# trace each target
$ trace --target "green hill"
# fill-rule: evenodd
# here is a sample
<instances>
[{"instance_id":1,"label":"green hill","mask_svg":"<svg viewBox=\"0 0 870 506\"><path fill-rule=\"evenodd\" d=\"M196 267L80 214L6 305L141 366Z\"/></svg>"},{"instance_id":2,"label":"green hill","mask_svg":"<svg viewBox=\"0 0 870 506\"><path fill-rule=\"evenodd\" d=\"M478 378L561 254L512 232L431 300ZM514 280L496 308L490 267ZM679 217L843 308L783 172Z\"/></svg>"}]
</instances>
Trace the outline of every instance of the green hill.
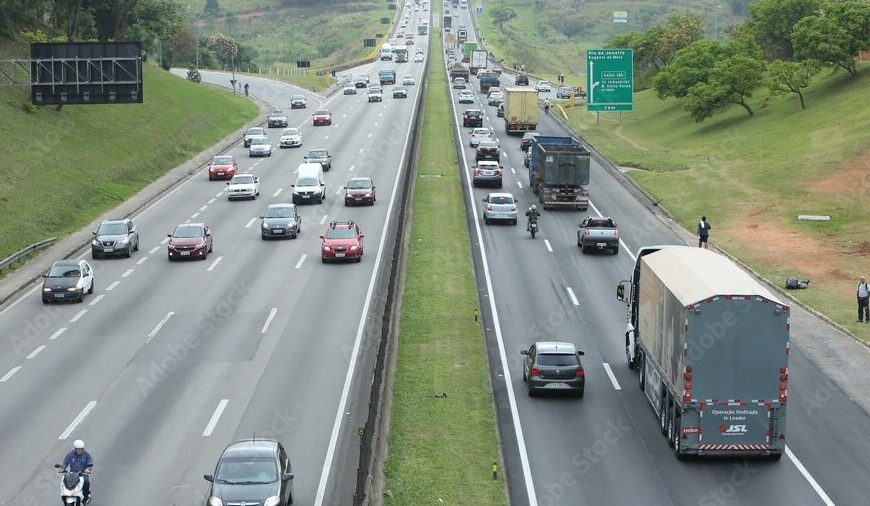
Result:
<instances>
[{"instance_id":1,"label":"green hill","mask_svg":"<svg viewBox=\"0 0 870 506\"><path fill-rule=\"evenodd\" d=\"M27 245L52 236L60 237L78 229L101 214L121 203L146 185L242 126L255 117L258 111L253 103L224 91L182 80L150 65L144 65L144 105L108 105L66 106L59 112L52 107L31 107L27 89L0 86L0 156L4 163L0 166L0 198L4 215L0 223L0 259Z\"/></svg>"}]
</instances>

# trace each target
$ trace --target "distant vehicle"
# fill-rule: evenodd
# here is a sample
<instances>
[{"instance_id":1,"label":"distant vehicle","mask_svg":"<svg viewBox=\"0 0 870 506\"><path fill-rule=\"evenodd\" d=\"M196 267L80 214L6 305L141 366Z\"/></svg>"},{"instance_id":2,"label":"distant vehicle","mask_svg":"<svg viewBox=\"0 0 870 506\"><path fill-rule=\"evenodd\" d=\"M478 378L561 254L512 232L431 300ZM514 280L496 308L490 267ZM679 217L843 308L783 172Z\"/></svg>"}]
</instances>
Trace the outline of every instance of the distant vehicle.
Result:
<instances>
[{"instance_id":1,"label":"distant vehicle","mask_svg":"<svg viewBox=\"0 0 870 506\"><path fill-rule=\"evenodd\" d=\"M395 84L396 78L395 71L391 70L382 70L378 72L379 76L379 81L381 85L390 85Z\"/></svg>"},{"instance_id":2,"label":"distant vehicle","mask_svg":"<svg viewBox=\"0 0 870 506\"><path fill-rule=\"evenodd\" d=\"M487 225L497 221L509 221L513 226L517 224L517 204L519 201L513 197L512 193L490 193L482 200L485 204L483 212L484 221Z\"/></svg>"},{"instance_id":3,"label":"distant vehicle","mask_svg":"<svg viewBox=\"0 0 870 506\"><path fill-rule=\"evenodd\" d=\"M279 143L279 148L292 147L301 147L302 143L302 134L300 129L296 128L287 128L282 131Z\"/></svg>"},{"instance_id":4,"label":"distant vehicle","mask_svg":"<svg viewBox=\"0 0 870 506\"><path fill-rule=\"evenodd\" d=\"M525 132L520 142L520 149L523 151L527 151L531 144L533 138L539 135L539 132L534 131L530 132Z\"/></svg>"},{"instance_id":5,"label":"distant vehicle","mask_svg":"<svg viewBox=\"0 0 870 506\"><path fill-rule=\"evenodd\" d=\"M397 63L401 63L408 62L408 49L405 47L393 47L394 58ZM412 39L406 39L407 41ZM411 41L410 44L414 44Z\"/></svg>"},{"instance_id":6,"label":"distant vehicle","mask_svg":"<svg viewBox=\"0 0 870 506\"><path fill-rule=\"evenodd\" d=\"M222 179L230 179L238 172L238 164L232 155L219 155L214 157L210 164L208 166L208 176L209 180ZM245 143L247 148L249 143Z\"/></svg>"},{"instance_id":7,"label":"distant vehicle","mask_svg":"<svg viewBox=\"0 0 870 506\"><path fill-rule=\"evenodd\" d=\"M294 204L309 203L315 203L320 204L325 200L326 196L325 181L323 167L318 163L314 163L306 162L299 165L296 172L297 176L296 182L291 186L293 187L292 200Z\"/></svg>"},{"instance_id":8,"label":"distant vehicle","mask_svg":"<svg viewBox=\"0 0 870 506\"><path fill-rule=\"evenodd\" d=\"M289 459L282 445L276 441L258 437L232 443L225 449L218 462L213 474L204 475L205 480L211 482L208 505L227 505L244 504L269 506L288 505L293 503L293 470ZM239 497L247 500L239 502Z\"/></svg>"},{"instance_id":9,"label":"distant vehicle","mask_svg":"<svg viewBox=\"0 0 870 506\"><path fill-rule=\"evenodd\" d=\"M504 112L505 130L508 135L519 135L528 131L534 131L537 127L538 109L537 92L531 89L516 87L507 87L503 89L505 97L504 102Z\"/></svg>"},{"instance_id":10,"label":"distant vehicle","mask_svg":"<svg viewBox=\"0 0 870 506\"><path fill-rule=\"evenodd\" d=\"M236 174L227 184L227 196L230 201L238 199L255 199L260 193L260 187L259 178L251 174Z\"/></svg>"},{"instance_id":11,"label":"distant vehicle","mask_svg":"<svg viewBox=\"0 0 870 506\"><path fill-rule=\"evenodd\" d=\"M182 259L189 259L196 258L204 260L213 250L213 238L208 226L203 223L184 223L177 225L173 233L168 234L169 240L167 245L168 259L170 261Z\"/></svg>"},{"instance_id":12,"label":"distant vehicle","mask_svg":"<svg viewBox=\"0 0 870 506\"><path fill-rule=\"evenodd\" d=\"M489 94L488 101L488 105L494 106L498 106L503 102L504 98L504 93L500 91L496 91Z\"/></svg>"},{"instance_id":13,"label":"distant vehicle","mask_svg":"<svg viewBox=\"0 0 870 506\"><path fill-rule=\"evenodd\" d=\"M372 102L382 102L383 100L382 90L380 86L371 86L368 91L367 101L371 103Z\"/></svg>"},{"instance_id":14,"label":"distant vehicle","mask_svg":"<svg viewBox=\"0 0 870 506\"><path fill-rule=\"evenodd\" d=\"M312 116L312 120L313 126L323 126L332 124L332 115L330 111L324 110L317 110Z\"/></svg>"},{"instance_id":15,"label":"distant vehicle","mask_svg":"<svg viewBox=\"0 0 870 506\"><path fill-rule=\"evenodd\" d=\"M331 156L328 150L320 148L310 150L304 158L307 163L319 163L324 171L329 171L331 168Z\"/></svg>"},{"instance_id":16,"label":"distant vehicle","mask_svg":"<svg viewBox=\"0 0 870 506\"><path fill-rule=\"evenodd\" d=\"M302 95L297 94L291 97L290 103L292 109L303 108L303 109L307 107L307 103L306 98Z\"/></svg>"},{"instance_id":17,"label":"distant vehicle","mask_svg":"<svg viewBox=\"0 0 870 506\"><path fill-rule=\"evenodd\" d=\"M416 85L416 81L413 75L409 74L408 74L403 77L402 84L403 86L407 86Z\"/></svg>"},{"instance_id":18,"label":"distant vehicle","mask_svg":"<svg viewBox=\"0 0 870 506\"><path fill-rule=\"evenodd\" d=\"M473 109L469 109L463 112L463 127L482 127L483 123L483 113L481 110Z\"/></svg>"},{"instance_id":19,"label":"distant vehicle","mask_svg":"<svg viewBox=\"0 0 870 506\"><path fill-rule=\"evenodd\" d=\"M96 231L93 232L94 237L91 243L91 255L94 260L102 257L119 256L130 257L133 251L138 251L139 247L139 234L137 228L130 219L107 219L102 222Z\"/></svg>"},{"instance_id":20,"label":"distant vehicle","mask_svg":"<svg viewBox=\"0 0 870 506\"><path fill-rule=\"evenodd\" d=\"M551 92L552 90L551 86L549 82L549 81L544 80L540 80L536 85L535 89L539 92Z\"/></svg>"},{"instance_id":21,"label":"distant vehicle","mask_svg":"<svg viewBox=\"0 0 870 506\"><path fill-rule=\"evenodd\" d=\"M268 115L267 124L268 128L281 127L288 127L288 121L286 113L280 110L274 110Z\"/></svg>"},{"instance_id":22,"label":"distant vehicle","mask_svg":"<svg viewBox=\"0 0 870 506\"><path fill-rule=\"evenodd\" d=\"M465 65L457 62L450 64L450 70L449 72L451 80L461 76L466 82L470 79L470 72L469 68Z\"/></svg>"},{"instance_id":23,"label":"distant vehicle","mask_svg":"<svg viewBox=\"0 0 870 506\"><path fill-rule=\"evenodd\" d=\"M269 204L263 216L259 216L262 221L261 228L261 239L265 240L270 238L289 237L295 239L301 231L301 224L302 218L299 214L296 205L288 203Z\"/></svg>"},{"instance_id":24,"label":"distant vehicle","mask_svg":"<svg viewBox=\"0 0 870 506\"><path fill-rule=\"evenodd\" d=\"M528 75L527 75L523 73L517 75L515 78L515 86L528 86L529 84L529 79Z\"/></svg>"},{"instance_id":25,"label":"distant vehicle","mask_svg":"<svg viewBox=\"0 0 870 506\"><path fill-rule=\"evenodd\" d=\"M271 156L272 152L272 147L267 136L259 136L251 139L249 150L249 156L252 157Z\"/></svg>"},{"instance_id":26,"label":"distant vehicle","mask_svg":"<svg viewBox=\"0 0 870 506\"><path fill-rule=\"evenodd\" d=\"M563 86L557 90L556 94L556 98L561 99L570 99L577 91L577 87Z\"/></svg>"},{"instance_id":27,"label":"distant vehicle","mask_svg":"<svg viewBox=\"0 0 870 506\"><path fill-rule=\"evenodd\" d=\"M407 89L401 86L397 86L393 88L392 93L392 97L395 98L407 98L408 96Z\"/></svg>"},{"instance_id":28,"label":"distant vehicle","mask_svg":"<svg viewBox=\"0 0 870 506\"><path fill-rule=\"evenodd\" d=\"M466 89L466 86L467 82L465 78L461 77L457 77L453 79L453 83L452 87L455 89Z\"/></svg>"},{"instance_id":29,"label":"distant vehicle","mask_svg":"<svg viewBox=\"0 0 870 506\"><path fill-rule=\"evenodd\" d=\"M465 103L474 103L474 94L472 91L462 89L458 96L458 103L462 104Z\"/></svg>"},{"instance_id":30,"label":"distant vehicle","mask_svg":"<svg viewBox=\"0 0 870 506\"><path fill-rule=\"evenodd\" d=\"M246 132L244 136L243 143L246 148L250 146L250 142L253 137L263 136L267 135L265 129L258 127L250 127Z\"/></svg>"},{"instance_id":31,"label":"distant vehicle","mask_svg":"<svg viewBox=\"0 0 870 506\"><path fill-rule=\"evenodd\" d=\"M577 350L573 344L565 342L547 342L535 342L529 349L520 351L524 357L522 378L528 389L528 395L532 396L538 392L569 392L582 399L585 389L585 374L580 357L585 353Z\"/></svg>"},{"instance_id":32,"label":"distant vehicle","mask_svg":"<svg viewBox=\"0 0 870 506\"><path fill-rule=\"evenodd\" d=\"M501 86L500 80L498 74L491 72L484 72L482 73L478 73L479 85L479 89L481 93L488 93L492 88Z\"/></svg>"},{"instance_id":33,"label":"distant vehicle","mask_svg":"<svg viewBox=\"0 0 870 506\"><path fill-rule=\"evenodd\" d=\"M498 142L493 140L485 139L479 142L477 148L475 158L476 161L486 160L490 160L498 162L500 161L500 150Z\"/></svg>"},{"instance_id":34,"label":"distant vehicle","mask_svg":"<svg viewBox=\"0 0 870 506\"><path fill-rule=\"evenodd\" d=\"M45 305L51 302L72 300L81 303L86 293L94 294L94 273L89 263L84 260L62 260L54 263L43 277L42 301Z\"/></svg>"},{"instance_id":35,"label":"distant vehicle","mask_svg":"<svg viewBox=\"0 0 870 506\"><path fill-rule=\"evenodd\" d=\"M360 205L366 204L373 205L376 201L375 185L370 177L358 177L349 179L344 189L345 189L345 197L344 202L345 206Z\"/></svg>"},{"instance_id":36,"label":"distant vehicle","mask_svg":"<svg viewBox=\"0 0 870 506\"><path fill-rule=\"evenodd\" d=\"M392 61L393 57L392 46L386 42L382 47L380 55L380 61Z\"/></svg>"},{"instance_id":37,"label":"distant vehicle","mask_svg":"<svg viewBox=\"0 0 870 506\"><path fill-rule=\"evenodd\" d=\"M469 140L469 144L471 148L476 148L482 140L493 140L492 132L489 128L483 127L479 127L473 129L470 135Z\"/></svg>"},{"instance_id":38,"label":"distant vehicle","mask_svg":"<svg viewBox=\"0 0 870 506\"><path fill-rule=\"evenodd\" d=\"M354 87L357 88L365 88L368 86L369 80L368 76L359 76L355 78L354 83Z\"/></svg>"},{"instance_id":39,"label":"distant vehicle","mask_svg":"<svg viewBox=\"0 0 870 506\"><path fill-rule=\"evenodd\" d=\"M319 236L322 240L321 249L321 257L323 264L329 261L346 260L353 260L357 262L361 261L363 254L363 242L364 236L361 232L359 227L352 221L346 222L334 222L329 225L324 235Z\"/></svg>"},{"instance_id":40,"label":"distant vehicle","mask_svg":"<svg viewBox=\"0 0 870 506\"><path fill-rule=\"evenodd\" d=\"M605 250L610 250L615 254L619 254L619 233L616 224L608 217L588 217L578 224L577 239L577 246L581 249L581 253L587 253L590 249Z\"/></svg>"},{"instance_id":41,"label":"distant vehicle","mask_svg":"<svg viewBox=\"0 0 870 506\"><path fill-rule=\"evenodd\" d=\"M343 87L343 94L346 95L354 95L357 93L356 88L356 86L352 84L348 84ZM362 87L366 87L364 81Z\"/></svg>"},{"instance_id":42,"label":"distant vehicle","mask_svg":"<svg viewBox=\"0 0 870 506\"><path fill-rule=\"evenodd\" d=\"M423 24L418 25L418 35L427 35L428 31L428 24L423 23Z\"/></svg>"},{"instance_id":43,"label":"distant vehicle","mask_svg":"<svg viewBox=\"0 0 870 506\"><path fill-rule=\"evenodd\" d=\"M504 117L504 102L500 103L497 109L497 117Z\"/></svg>"},{"instance_id":44,"label":"distant vehicle","mask_svg":"<svg viewBox=\"0 0 870 506\"><path fill-rule=\"evenodd\" d=\"M424 55L421 53L417 53L415 56L415 62L418 63L424 62Z\"/></svg>"},{"instance_id":45,"label":"distant vehicle","mask_svg":"<svg viewBox=\"0 0 870 506\"><path fill-rule=\"evenodd\" d=\"M503 185L503 168L498 162L490 161L480 161L473 168L473 186L490 185L501 189Z\"/></svg>"}]
</instances>

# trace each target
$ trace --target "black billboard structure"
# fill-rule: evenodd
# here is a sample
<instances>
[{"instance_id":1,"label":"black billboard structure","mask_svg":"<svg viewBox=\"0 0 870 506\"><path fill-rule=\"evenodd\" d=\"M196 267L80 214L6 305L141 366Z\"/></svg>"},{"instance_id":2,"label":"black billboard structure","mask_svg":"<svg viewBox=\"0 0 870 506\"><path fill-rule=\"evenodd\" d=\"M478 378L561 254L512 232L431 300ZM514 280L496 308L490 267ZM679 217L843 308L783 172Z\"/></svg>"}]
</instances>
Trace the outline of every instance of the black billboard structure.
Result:
<instances>
[{"instance_id":1,"label":"black billboard structure","mask_svg":"<svg viewBox=\"0 0 870 506\"><path fill-rule=\"evenodd\" d=\"M85 42L81 43L31 43L31 100L33 105L96 104L126 104L143 102L142 53L140 42Z\"/></svg>"}]
</instances>

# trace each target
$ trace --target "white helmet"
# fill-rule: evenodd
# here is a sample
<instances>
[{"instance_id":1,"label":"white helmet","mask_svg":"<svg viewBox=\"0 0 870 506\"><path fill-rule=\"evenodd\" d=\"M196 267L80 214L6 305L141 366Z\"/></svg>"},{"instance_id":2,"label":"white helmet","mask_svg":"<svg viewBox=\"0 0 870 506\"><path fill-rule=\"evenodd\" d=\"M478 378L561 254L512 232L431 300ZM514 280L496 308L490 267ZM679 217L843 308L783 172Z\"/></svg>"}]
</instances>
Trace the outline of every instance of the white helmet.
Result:
<instances>
[{"instance_id":1,"label":"white helmet","mask_svg":"<svg viewBox=\"0 0 870 506\"><path fill-rule=\"evenodd\" d=\"M73 444L75 450L76 449L84 449L85 447L85 445L83 441L81 440L75 440Z\"/></svg>"},{"instance_id":2,"label":"white helmet","mask_svg":"<svg viewBox=\"0 0 870 506\"><path fill-rule=\"evenodd\" d=\"M536 210L536 205L534 204L531 205L531 210Z\"/></svg>"}]
</instances>

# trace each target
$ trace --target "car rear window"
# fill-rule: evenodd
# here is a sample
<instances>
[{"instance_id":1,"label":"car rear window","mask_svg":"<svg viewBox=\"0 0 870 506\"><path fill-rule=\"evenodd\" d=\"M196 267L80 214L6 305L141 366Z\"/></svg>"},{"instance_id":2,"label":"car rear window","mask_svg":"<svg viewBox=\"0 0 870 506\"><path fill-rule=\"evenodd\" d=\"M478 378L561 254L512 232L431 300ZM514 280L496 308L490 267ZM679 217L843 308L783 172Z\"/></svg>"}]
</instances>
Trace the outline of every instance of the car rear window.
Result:
<instances>
[{"instance_id":1,"label":"car rear window","mask_svg":"<svg viewBox=\"0 0 870 506\"><path fill-rule=\"evenodd\" d=\"M233 161L233 157L215 157L213 160L213 164L218 165L232 165Z\"/></svg>"},{"instance_id":2,"label":"car rear window","mask_svg":"<svg viewBox=\"0 0 870 506\"><path fill-rule=\"evenodd\" d=\"M308 154L309 159L310 158L317 158L326 157L328 153L324 150L310 150Z\"/></svg>"},{"instance_id":3,"label":"car rear window","mask_svg":"<svg viewBox=\"0 0 870 506\"><path fill-rule=\"evenodd\" d=\"M512 204L514 203L513 198L504 196L495 196L490 198L489 202L492 204Z\"/></svg>"},{"instance_id":4,"label":"car rear window","mask_svg":"<svg viewBox=\"0 0 870 506\"><path fill-rule=\"evenodd\" d=\"M331 239L352 239L356 237L355 231L350 229L329 229L326 234L326 238Z\"/></svg>"},{"instance_id":5,"label":"car rear window","mask_svg":"<svg viewBox=\"0 0 870 506\"><path fill-rule=\"evenodd\" d=\"M231 183L234 184L254 184L254 177L251 175L237 175L232 178Z\"/></svg>"},{"instance_id":6,"label":"car rear window","mask_svg":"<svg viewBox=\"0 0 870 506\"><path fill-rule=\"evenodd\" d=\"M539 353L536 357L536 364L543 366L566 367L575 367L579 365L579 360L575 354L567 354L563 353L555 354L545 353L547 354Z\"/></svg>"}]
</instances>

